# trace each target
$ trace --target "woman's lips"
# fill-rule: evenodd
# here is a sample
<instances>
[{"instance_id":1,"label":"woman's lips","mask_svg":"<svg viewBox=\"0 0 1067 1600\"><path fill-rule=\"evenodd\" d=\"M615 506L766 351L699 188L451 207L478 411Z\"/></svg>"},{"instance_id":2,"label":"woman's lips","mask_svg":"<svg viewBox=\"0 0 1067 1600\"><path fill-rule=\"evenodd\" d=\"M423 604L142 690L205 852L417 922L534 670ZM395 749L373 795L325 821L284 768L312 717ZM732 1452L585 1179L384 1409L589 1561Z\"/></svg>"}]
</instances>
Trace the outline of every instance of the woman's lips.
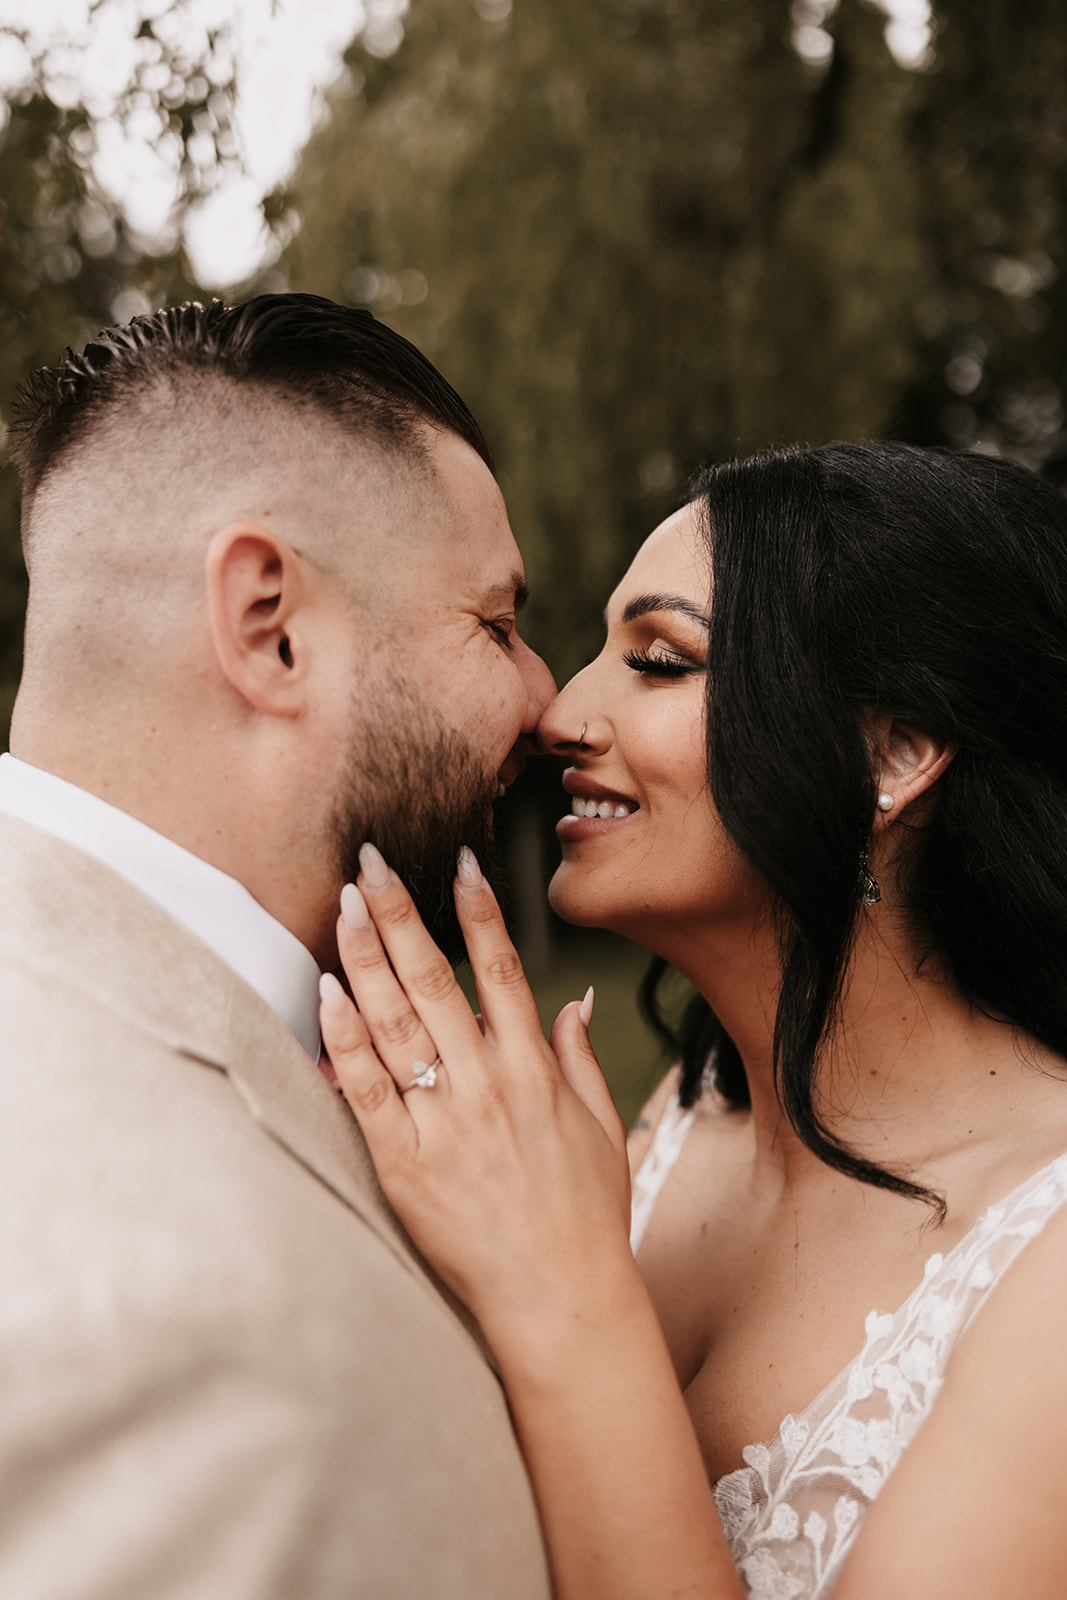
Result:
<instances>
[{"instance_id":1,"label":"woman's lips","mask_svg":"<svg viewBox=\"0 0 1067 1600\"><path fill-rule=\"evenodd\" d=\"M621 817L604 819L599 817L591 818L568 814L563 816L556 825L556 835L561 842L572 842L591 838L626 827L632 819L632 812Z\"/></svg>"}]
</instances>

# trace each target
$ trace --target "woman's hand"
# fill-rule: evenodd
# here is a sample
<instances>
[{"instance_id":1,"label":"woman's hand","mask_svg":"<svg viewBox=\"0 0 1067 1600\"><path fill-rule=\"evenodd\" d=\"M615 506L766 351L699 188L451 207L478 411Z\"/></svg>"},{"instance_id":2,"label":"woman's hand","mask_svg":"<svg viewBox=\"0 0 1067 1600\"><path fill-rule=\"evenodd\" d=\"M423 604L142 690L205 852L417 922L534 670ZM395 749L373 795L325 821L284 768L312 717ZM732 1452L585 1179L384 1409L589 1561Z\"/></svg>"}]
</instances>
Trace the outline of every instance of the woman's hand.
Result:
<instances>
[{"instance_id":1,"label":"woman's hand","mask_svg":"<svg viewBox=\"0 0 1067 1600\"><path fill-rule=\"evenodd\" d=\"M344 890L338 942L356 1006L333 977L323 978L322 1030L331 1061L368 1142L384 1190L420 1248L477 1316L498 1362L546 1531L558 1600L641 1600L668 1593L680 1600L742 1600L691 1426L658 1322L629 1250L630 1192L624 1133L587 1038L587 1021L576 1003L563 1009L547 1044L528 986L491 891L469 851L461 854L455 896L483 1015L475 1018L449 966L427 934L406 891L376 850L363 846L359 885Z\"/></svg>"},{"instance_id":2,"label":"woman's hand","mask_svg":"<svg viewBox=\"0 0 1067 1600\"><path fill-rule=\"evenodd\" d=\"M546 1042L534 1002L493 894L469 850L462 854L454 893L477 988L482 1018L475 1017L446 960L429 937L401 881L372 846L363 847L359 885L345 888L338 928L339 950L356 1005L332 977L323 979L322 1033L336 1075L367 1140L384 1191L423 1253L476 1315L492 1345L545 1337L546 1316L558 1329L618 1310L637 1277L628 1246L630 1196L624 1130L599 1069L578 1003L565 1007ZM432 1088L417 1081L425 1067L437 1061Z\"/></svg>"}]
</instances>

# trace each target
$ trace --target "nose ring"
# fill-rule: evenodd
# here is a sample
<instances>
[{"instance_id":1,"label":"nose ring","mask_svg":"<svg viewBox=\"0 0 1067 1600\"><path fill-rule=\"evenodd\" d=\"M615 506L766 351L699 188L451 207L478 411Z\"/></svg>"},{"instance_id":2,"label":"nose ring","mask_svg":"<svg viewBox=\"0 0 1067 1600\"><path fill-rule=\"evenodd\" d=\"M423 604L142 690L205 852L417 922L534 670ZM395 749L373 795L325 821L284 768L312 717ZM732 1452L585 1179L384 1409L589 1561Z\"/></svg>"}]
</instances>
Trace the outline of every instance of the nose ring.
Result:
<instances>
[{"instance_id":1,"label":"nose ring","mask_svg":"<svg viewBox=\"0 0 1067 1600\"><path fill-rule=\"evenodd\" d=\"M588 725L587 722L583 722L578 742L579 748L584 745L586 730Z\"/></svg>"}]
</instances>

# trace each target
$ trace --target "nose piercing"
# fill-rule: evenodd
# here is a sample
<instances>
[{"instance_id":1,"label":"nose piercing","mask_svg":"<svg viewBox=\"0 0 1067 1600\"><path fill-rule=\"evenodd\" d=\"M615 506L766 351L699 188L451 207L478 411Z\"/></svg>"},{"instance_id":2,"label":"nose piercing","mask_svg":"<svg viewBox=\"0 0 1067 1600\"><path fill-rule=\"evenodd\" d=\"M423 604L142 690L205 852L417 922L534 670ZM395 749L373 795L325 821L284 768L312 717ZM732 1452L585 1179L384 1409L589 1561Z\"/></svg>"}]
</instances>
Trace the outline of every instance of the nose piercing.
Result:
<instances>
[{"instance_id":1,"label":"nose piercing","mask_svg":"<svg viewBox=\"0 0 1067 1600\"><path fill-rule=\"evenodd\" d=\"M584 745L586 729L588 725L587 722L583 722L578 742L579 747Z\"/></svg>"}]
</instances>

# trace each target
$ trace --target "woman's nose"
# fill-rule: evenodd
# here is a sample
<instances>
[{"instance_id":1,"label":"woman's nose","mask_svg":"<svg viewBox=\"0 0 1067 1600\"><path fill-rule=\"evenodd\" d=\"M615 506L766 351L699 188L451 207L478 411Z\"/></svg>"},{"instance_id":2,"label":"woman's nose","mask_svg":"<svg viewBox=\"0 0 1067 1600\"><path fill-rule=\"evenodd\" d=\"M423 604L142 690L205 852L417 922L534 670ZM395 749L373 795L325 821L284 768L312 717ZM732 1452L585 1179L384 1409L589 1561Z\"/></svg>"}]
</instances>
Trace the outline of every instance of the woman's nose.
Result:
<instances>
[{"instance_id":1,"label":"woman's nose","mask_svg":"<svg viewBox=\"0 0 1067 1600\"><path fill-rule=\"evenodd\" d=\"M587 677L588 667L571 679L545 709L537 728L537 738L541 748L548 753L573 756L581 750L593 749L597 719L592 702L592 686Z\"/></svg>"}]
</instances>

